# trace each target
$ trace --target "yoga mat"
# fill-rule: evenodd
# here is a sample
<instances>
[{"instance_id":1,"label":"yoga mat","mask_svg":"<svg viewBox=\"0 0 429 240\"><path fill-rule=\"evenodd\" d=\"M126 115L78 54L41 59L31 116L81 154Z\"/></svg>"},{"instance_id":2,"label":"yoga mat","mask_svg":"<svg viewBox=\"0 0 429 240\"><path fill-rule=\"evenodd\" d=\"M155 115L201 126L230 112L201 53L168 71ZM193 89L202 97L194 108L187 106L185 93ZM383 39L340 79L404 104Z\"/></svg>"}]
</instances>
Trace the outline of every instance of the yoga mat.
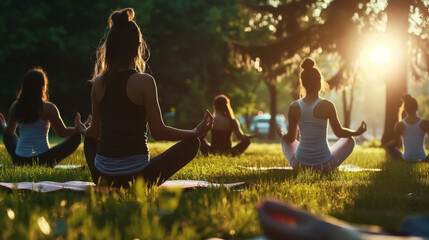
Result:
<instances>
[{"instance_id":1,"label":"yoga mat","mask_svg":"<svg viewBox=\"0 0 429 240\"><path fill-rule=\"evenodd\" d=\"M0 187L3 187L9 189L28 190L45 193L50 192L62 190L81 191L85 191L88 187L95 186L95 184L91 182L75 181L63 182L43 181L41 182L24 182L12 183L0 182Z\"/></svg>"},{"instance_id":2,"label":"yoga mat","mask_svg":"<svg viewBox=\"0 0 429 240\"><path fill-rule=\"evenodd\" d=\"M54 168L59 169L76 169L85 168L85 165L57 165L55 166L54 167ZM0 168L9 167L13 167L11 166L5 166L4 164L0 164Z\"/></svg>"},{"instance_id":3,"label":"yoga mat","mask_svg":"<svg viewBox=\"0 0 429 240\"><path fill-rule=\"evenodd\" d=\"M348 164L344 165L340 165L338 168L338 170L342 171L355 172L370 171L374 171L379 172L377 171L382 171L382 169L376 168L362 168L358 166L351 164ZM293 170L293 168L289 166L283 166L285 167L280 166L268 167L253 167L239 166L237 167L256 171L275 170Z\"/></svg>"},{"instance_id":4,"label":"yoga mat","mask_svg":"<svg viewBox=\"0 0 429 240\"><path fill-rule=\"evenodd\" d=\"M95 187L96 185L92 182L74 181L64 182L43 181L39 182L22 182L14 183L0 182L0 187L8 189L28 190L32 191L45 193L63 190L80 191L84 191L90 187ZM225 184L213 183L205 181L195 180L168 180L158 187L162 189L174 187L178 187L184 189L202 188L215 187L217 188L222 187L234 187L241 186L245 184L245 182L240 182ZM100 187L104 191L108 191L108 187Z\"/></svg>"},{"instance_id":5,"label":"yoga mat","mask_svg":"<svg viewBox=\"0 0 429 240\"><path fill-rule=\"evenodd\" d=\"M222 187L233 187L242 186L246 183L244 182L229 183L225 184L213 183L207 181L193 180L168 180L159 186L162 190L162 188L177 187L185 189L194 188L202 188L213 187L217 188Z\"/></svg>"},{"instance_id":6,"label":"yoga mat","mask_svg":"<svg viewBox=\"0 0 429 240\"><path fill-rule=\"evenodd\" d=\"M53 168L60 169L79 169L83 168L81 169L85 168L85 165L57 165Z\"/></svg>"}]
</instances>

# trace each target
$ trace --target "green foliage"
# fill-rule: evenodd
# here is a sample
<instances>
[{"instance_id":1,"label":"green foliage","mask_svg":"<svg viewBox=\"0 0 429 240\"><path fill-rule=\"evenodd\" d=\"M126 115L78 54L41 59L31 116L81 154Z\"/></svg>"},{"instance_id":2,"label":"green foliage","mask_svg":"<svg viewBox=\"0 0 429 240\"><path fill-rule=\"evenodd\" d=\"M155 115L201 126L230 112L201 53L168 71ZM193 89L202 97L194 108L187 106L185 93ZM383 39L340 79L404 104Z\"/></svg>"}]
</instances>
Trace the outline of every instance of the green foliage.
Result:
<instances>
[{"instance_id":1,"label":"green foliage","mask_svg":"<svg viewBox=\"0 0 429 240\"><path fill-rule=\"evenodd\" d=\"M429 96L427 95L423 96L421 96L417 98L419 106L419 115L425 119L429 119Z\"/></svg>"},{"instance_id":2,"label":"green foliage","mask_svg":"<svg viewBox=\"0 0 429 240\"><path fill-rule=\"evenodd\" d=\"M145 188L140 180L128 191L106 192L96 192L92 190L81 192L64 191L45 194L22 191L0 191L0 239L196 239L205 239L211 237L230 239L249 239L262 234L254 206L263 199L272 197L306 209L319 216L330 215L348 221L361 224L376 224L389 229L396 229L406 216L428 214L429 165L425 163L412 164L393 160L386 156L383 149L357 147L344 164L354 164L361 167L382 168L383 172L347 172L335 171L325 174L309 171L254 171L236 167L238 166L287 166L279 144L252 144L246 152L239 157L212 156L204 157L200 155L175 175L172 179L194 179L222 183L245 181L247 186L239 189L213 188L184 191L177 189L160 190L156 188ZM56 180L61 181L77 180L90 181L89 170L62 170L39 167L9 167L0 169L0 182ZM64 164L86 164L81 147L77 152L65 160ZM150 143L151 155L156 156L174 143ZM43 216L51 230L50 234L44 235L41 230L41 225L38 221ZM10 165L10 161L3 146L0 150L0 163ZM14 219L10 218L10 211L14 212Z\"/></svg>"},{"instance_id":3,"label":"green foliage","mask_svg":"<svg viewBox=\"0 0 429 240\"><path fill-rule=\"evenodd\" d=\"M223 88L224 83L232 80L228 73L232 68L230 40L241 33L243 23L237 14L238 8L235 1L223 0L219 1L157 0L140 1L134 0L109 0L98 2L78 0L20 1L5 0L0 2L0 69L2 75L0 82L0 91L2 98L0 109L3 113L7 110L18 92L22 78L27 70L34 66L42 66L47 72L50 80L51 98L59 107L65 119L71 119L77 110L86 115L90 110L90 84L86 81L91 78L95 56L95 52L106 30L108 15L116 8L133 7L136 12L137 23L141 26L142 32L151 49L151 57L149 63L149 73L153 74L158 83L161 108L166 112L174 109L187 118L185 123L182 119L177 125L186 126L193 126L200 121L204 109L208 108L207 102L211 102L214 95L231 90L236 85L230 84L228 89ZM190 107L186 103L201 103L188 112ZM207 89L199 93L192 92L200 90L199 86Z\"/></svg>"}]
</instances>

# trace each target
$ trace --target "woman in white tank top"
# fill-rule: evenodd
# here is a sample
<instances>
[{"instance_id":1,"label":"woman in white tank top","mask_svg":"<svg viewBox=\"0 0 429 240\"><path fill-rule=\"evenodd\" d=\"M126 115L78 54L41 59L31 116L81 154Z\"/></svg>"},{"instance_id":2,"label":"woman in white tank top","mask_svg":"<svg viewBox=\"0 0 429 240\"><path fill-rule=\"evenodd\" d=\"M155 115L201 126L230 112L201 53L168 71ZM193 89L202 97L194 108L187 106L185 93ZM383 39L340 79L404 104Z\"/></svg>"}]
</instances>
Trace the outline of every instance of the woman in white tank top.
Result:
<instances>
[{"instance_id":1,"label":"woman in white tank top","mask_svg":"<svg viewBox=\"0 0 429 240\"><path fill-rule=\"evenodd\" d=\"M8 124L3 116L0 112L0 121L3 131L3 142L12 159L14 165L37 164L42 165L53 166L75 151L81 141L81 137L74 127L66 127L55 104L49 102L48 89L48 80L45 72L40 68L34 68L27 72L25 76L16 101L12 103L9 112ZM49 130L51 125L58 136L66 138L64 141L51 148L49 144L48 137ZM20 130L19 139L16 133L17 126Z\"/></svg>"},{"instance_id":2,"label":"woman in white tank top","mask_svg":"<svg viewBox=\"0 0 429 240\"><path fill-rule=\"evenodd\" d=\"M362 122L361 126L355 131L350 130L342 127L338 119L335 106L331 101L319 98L319 93L322 87L323 80L320 72L316 66L314 60L310 58L306 58L301 64L301 70L300 77L301 89L306 90L304 96L290 105L288 112L288 133L283 135L279 129L282 140L282 145L285 156L289 163L293 168L304 167L309 167L317 170L328 171L336 168L350 155L354 147L355 142L352 136L357 136L366 131L366 123ZM327 140L327 127L328 119L334 134L341 139L330 149ZM300 142L296 141L299 126Z\"/></svg>"},{"instance_id":3,"label":"woman in white tank top","mask_svg":"<svg viewBox=\"0 0 429 240\"><path fill-rule=\"evenodd\" d=\"M405 94L402 98L403 103L399 112L399 119L401 119L403 111L407 115L403 120L396 123L394 131L394 138L391 142L387 144L388 151L393 158L398 159L402 159L406 161L414 162L419 161L428 161L429 155L426 155L424 148L424 141L425 137L429 132L429 121L422 119L417 116L418 104L416 100L410 94ZM401 137L403 141L404 151L402 154L397 148L401 146Z\"/></svg>"}]
</instances>

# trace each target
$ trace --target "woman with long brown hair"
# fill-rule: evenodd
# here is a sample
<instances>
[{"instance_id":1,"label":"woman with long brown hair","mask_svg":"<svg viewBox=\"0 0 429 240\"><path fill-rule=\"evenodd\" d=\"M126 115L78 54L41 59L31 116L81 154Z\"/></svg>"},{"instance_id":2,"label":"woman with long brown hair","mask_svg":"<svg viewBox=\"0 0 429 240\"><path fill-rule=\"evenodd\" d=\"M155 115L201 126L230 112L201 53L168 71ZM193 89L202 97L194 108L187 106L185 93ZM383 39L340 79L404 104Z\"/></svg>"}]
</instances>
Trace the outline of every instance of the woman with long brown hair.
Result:
<instances>
[{"instance_id":1,"label":"woman with long brown hair","mask_svg":"<svg viewBox=\"0 0 429 240\"><path fill-rule=\"evenodd\" d=\"M201 146L200 150L204 155L208 155L210 153L227 154L231 154L232 156L236 156L242 153L246 150L250 143L250 139L259 136L257 133L253 135L248 135L244 134L240 126L239 122L235 118L234 113L231 107L229 98L225 95L222 94L215 97L213 105L214 113L213 128L211 131L211 144L206 140L206 136L201 136ZM232 148L232 135L234 132L237 138L240 142Z\"/></svg>"},{"instance_id":2,"label":"woman with long brown hair","mask_svg":"<svg viewBox=\"0 0 429 240\"><path fill-rule=\"evenodd\" d=\"M296 101L292 102L288 111L288 133L283 135L279 129L282 140L282 145L285 156L289 163L293 168L304 167L325 171L334 169L340 165L351 153L354 147L356 141L351 137L360 135L366 131L366 123L362 122L360 127L355 131L342 127L338 119L335 105L331 101L318 97L324 82L322 76L313 59L307 57L301 64L300 83L304 93L302 97ZM330 149L327 140L327 127L328 119L334 134L341 139ZM298 132L299 125L300 143L296 140Z\"/></svg>"},{"instance_id":3,"label":"woman with long brown hair","mask_svg":"<svg viewBox=\"0 0 429 240\"><path fill-rule=\"evenodd\" d=\"M394 138L387 146L389 154L394 158L412 162L423 161L429 161L429 155L426 155L424 148L424 140L426 135L429 134L429 121L421 118L417 115L418 107L418 101L409 94L405 94L402 98L403 103L399 112L399 119L402 119L403 112L406 115L404 119L396 123L394 130ZM402 145L401 142L403 142L404 149L403 153L398 150L398 147Z\"/></svg>"},{"instance_id":4,"label":"woman with long brown hair","mask_svg":"<svg viewBox=\"0 0 429 240\"><path fill-rule=\"evenodd\" d=\"M109 16L109 29L106 37L97 53L97 60L92 81L93 85L91 93L93 122L88 129L78 119L74 124L85 137L84 146L85 155L94 183L119 187L129 187L129 183L140 177L144 179L149 185L162 183L183 167L195 157L198 151L200 144L198 136L211 129L212 121L212 116L206 111L204 118L198 126L190 131L165 126L158 101L157 88L154 78L150 75L145 73L145 62L144 58L147 54L147 45L134 18L134 9L128 8L115 11ZM147 143L147 126L150 128L150 133L155 140L166 140L175 141L182 140L161 154L152 158L149 154Z\"/></svg>"},{"instance_id":5,"label":"woman with long brown hair","mask_svg":"<svg viewBox=\"0 0 429 240\"><path fill-rule=\"evenodd\" d=\"M7 123L2 113L0 113L0 119L3 131L3 139L5 146L11 157L14 165L22 165L35 164L53 166L74 152L81 142L81 137L74 127L66 127L63 122L58 109L54 103L49 102L48 87L48 79L46 74L42 68L35 68L28 71L24 78L22 85L16 100L12 104L9 111L9 117ZM64 141L51 148L48 139L49 130L51 125L53 129L59 137L66 138ZM19 128L19 138L16 133L16 128Z\"/></svg>"}]
</instances>

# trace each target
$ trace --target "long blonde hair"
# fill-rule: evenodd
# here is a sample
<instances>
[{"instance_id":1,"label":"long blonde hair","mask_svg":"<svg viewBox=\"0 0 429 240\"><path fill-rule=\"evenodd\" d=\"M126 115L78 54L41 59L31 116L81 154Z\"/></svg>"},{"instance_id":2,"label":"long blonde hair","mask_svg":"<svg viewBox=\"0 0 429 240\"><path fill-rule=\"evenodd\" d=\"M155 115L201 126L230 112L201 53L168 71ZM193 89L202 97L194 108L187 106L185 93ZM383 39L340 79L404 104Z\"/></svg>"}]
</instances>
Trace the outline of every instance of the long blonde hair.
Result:
<instances>
[{"instance_id":1,"label":"long blonde hair","mask_svg":"<svg viewBox=\"0 0 429 240\"><path fill-rule=\"evenodd\" d=\"M114 11L110 14L108 23L109 25L109 29L102 41L101 44L96 53L97 58L95 63L94 72L91 81L94 81L98 75L103 74L103 80L112 71L118 70L120 68L127 68L131 61L133 61L137 71L144 72L146 68L146 63L149 58L150 53L147 44L142 36L140 29L134 19L135 15L133 8L126 8Z\"/></svg>"}]
</instances>

